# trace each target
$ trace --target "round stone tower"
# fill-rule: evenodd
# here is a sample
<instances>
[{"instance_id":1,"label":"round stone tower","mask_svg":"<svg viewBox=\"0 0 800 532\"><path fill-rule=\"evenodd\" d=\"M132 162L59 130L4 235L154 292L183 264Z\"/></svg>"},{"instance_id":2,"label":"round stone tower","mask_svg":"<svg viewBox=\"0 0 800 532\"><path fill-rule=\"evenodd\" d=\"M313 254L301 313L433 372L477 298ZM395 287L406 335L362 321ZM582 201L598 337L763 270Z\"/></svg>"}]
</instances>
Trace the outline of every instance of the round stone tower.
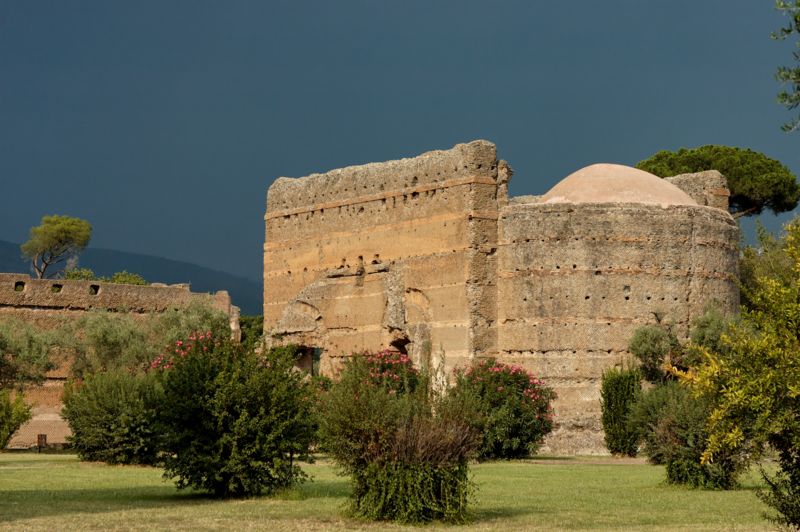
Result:
<instances>
[{"instance_id":1,"label":"round stone tower","mask_svg":"<svg viewBox=\"0 0 800 532\"><path fill-rule=\"evenodd\" d=\"M514 199L500 211L498 277L497 350L500 360L521 364L548 382L559 393L555 408L558 427L547 443L552 452L596 453L605 451L600 417L600 380L604 369L631 363L627 345L635 328L659 321L673 325L679 336L686 336L691 321L713 303L735 313L739 301L735 277L738 261L738 228L727 210L701 205L677 186L646 172L621 165L599 164L580 169L560 182L543 196Z\"/></svg>"}]
</instances>

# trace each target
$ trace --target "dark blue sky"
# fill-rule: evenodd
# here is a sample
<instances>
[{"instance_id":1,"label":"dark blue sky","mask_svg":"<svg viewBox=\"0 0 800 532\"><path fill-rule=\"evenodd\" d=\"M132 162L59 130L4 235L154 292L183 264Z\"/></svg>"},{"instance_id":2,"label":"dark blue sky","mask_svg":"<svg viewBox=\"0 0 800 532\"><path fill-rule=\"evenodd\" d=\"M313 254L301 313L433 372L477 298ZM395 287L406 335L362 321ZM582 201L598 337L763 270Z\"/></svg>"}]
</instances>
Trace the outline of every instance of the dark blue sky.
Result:
<instances>
[{"instance_id":1,"label":"dark blue sky","mask_svg":"<svg viewBox=\"0 0 800 532\"><path fill-rule=\"evenodd\" d=\"M491 139L515 170L511 194L539 194L576 169L595 162L633 164L659 150L714 143L748 147L765 152L800 174L800 134L788 135L778 129L792 115L775 103L774 67L790 63L791 43L772 42L768 35L783 22L770 1L736 0L481 1L140 1L0 1L0 239L22 242L44 214L67 214L88 219L94 226L92 245L181 259L257 279L261 276L265 190L276 176L300 176L341 166L403 157L477 138ZM764 217L772 228L790 217Z\"/></svg>"}]
</instances>

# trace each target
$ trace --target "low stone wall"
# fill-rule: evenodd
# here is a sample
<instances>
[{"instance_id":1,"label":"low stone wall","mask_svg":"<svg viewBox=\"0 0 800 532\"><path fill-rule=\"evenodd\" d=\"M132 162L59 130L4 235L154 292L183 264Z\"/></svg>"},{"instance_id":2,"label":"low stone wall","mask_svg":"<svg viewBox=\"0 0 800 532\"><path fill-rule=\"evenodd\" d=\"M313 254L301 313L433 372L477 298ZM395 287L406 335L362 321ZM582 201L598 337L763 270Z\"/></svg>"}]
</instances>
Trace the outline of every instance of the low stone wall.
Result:
<instances>
[{"instance_id":1,"label":"low stone wall","mask_svg":"<svg viewBox=\"0 0 800 532\"><path fill-rule=\"evenodd\" d=\"M239 324L239 308L233 305L227 292L221 291L214 294L192 293L188 284L172 285L129 285L92 281L52 279L35 279L23 274L0 273L0 320L7 318L18 319L44 329L54 329L66 321L80 319L86 312L94 309L128 313L143 316L186 307L195 302L206 304L226 314L229 318L232 338L238 341L241 335ZM69 375L71 360L61 357L56 360L56 368L48 374L42 386L31 387L25 391L25 398L33 407L34 418L16 433L8 445L13 448L27 448L37 445L37 435L46 433L48 444L59 445L65 444L70 429L60 415L62 406L61 399L64 384Z\"/></svg>"}]
</instances>

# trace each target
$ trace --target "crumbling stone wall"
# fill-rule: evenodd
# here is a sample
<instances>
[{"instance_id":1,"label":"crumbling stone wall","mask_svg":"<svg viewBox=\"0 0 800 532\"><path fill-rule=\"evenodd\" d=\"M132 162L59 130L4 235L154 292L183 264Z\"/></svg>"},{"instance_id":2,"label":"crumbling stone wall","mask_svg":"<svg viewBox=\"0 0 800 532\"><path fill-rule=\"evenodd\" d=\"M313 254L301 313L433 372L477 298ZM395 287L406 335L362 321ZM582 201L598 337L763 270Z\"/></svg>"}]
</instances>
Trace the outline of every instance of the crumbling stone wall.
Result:
<instances>
[{"instance_id":1,"label":"crumbling stone wall","mask_svg":"<svg viewBox=\"0 0 800 532\"><path fill-rule=\"evenodd\" d=\"M225 313L229 317L232 336L235 340L240 339L239 318L239 308L233 305L227 292L221 291L214 294L192 293L188 284L170 285L155 284L144 286L118 284L94 281L49 279L34 279L27 275L11 273L0 273L0 319L15 318L32 324L43 329L53 329L70 320L77 320L91 309L104 309L144 316L172 309L184 308L194 302L202 302ZM64 383L69 375L71 361L68 357L55 360L57 367L47 375L47 379L42 385L29 388L25 393L26 400L34 406L33 419L19 430L9 444L10 447L29 447L37 444L37 434L47 434L49 444L64 444L70 429L60 416L62 395Z\"/></svg>"},{"instance_id":2,"label":"crumbling stone wall","mask_svg":"<svg viewBox=\"0 0 800 532\"><path fill-rule=\"evenodd\" d=\"M724 177L713 171L672 178L674 186L629 167L624 173L625 186L618 199L593 180L603 203L565 200L563 186L555 196L528 196L509 200L506 188L512 172L504 161L498 161L493 143L478 141L408 159L351 167L297 179L280 178L268 189L264 262L264 327L273 343L295 343L320 356L321 372L334 374L341 357L390 346L409 353L415 362L447 375L450 369L486 355L522 365L545 379L559 393L556 409L557 431L546 441L550 451L562 453L605 453L600 422L599 388L602 370L631 362L626 347L635 327L660 320L674 323L679 334L686 334L688 324L713 300L734 312L739 301L736 285L738 231L728 211ZM592 196L593 190L578 184L577 196ZM604 178L617 170L610 165L600 165ZM636 201L637 189L647 200Z\"/></svg>"},{"instance_id":3,"label":"crumbling stone wall","mask_svg":"<svg viewBox=\"0 0 800 532\"><path fill-rule=\"evenodd\" d=\"M280 178L268 190L264 263L264 325L275 341L291 342L323 350L322 368L329 373L335 369L337 358L387 345L408 352L419 365L442 366L441 354L445 352L447 369L474 356L492 353L494 346L496 245L498 196L504 196L508 169L497 162L494 144L479 140L445 151L428 152L416 158L351 167L298 179Z\"/></svg>"}]
</instances>

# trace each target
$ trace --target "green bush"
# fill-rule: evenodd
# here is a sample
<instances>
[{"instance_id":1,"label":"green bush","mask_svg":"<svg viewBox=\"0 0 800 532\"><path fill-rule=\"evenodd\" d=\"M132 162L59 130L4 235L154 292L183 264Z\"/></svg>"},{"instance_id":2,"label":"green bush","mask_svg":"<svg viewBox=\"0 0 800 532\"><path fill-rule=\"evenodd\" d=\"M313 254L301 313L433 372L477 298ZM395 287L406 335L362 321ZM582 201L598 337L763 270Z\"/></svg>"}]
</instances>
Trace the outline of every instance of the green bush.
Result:
<instances>
[{"instance_id":1,"label":"green bush","mask_svg":"<svg viewBox=\"0 0 800 532\"><path fill-rule=\"evenodd\" d=\"M555 392L521 367L502 364L492 359L485 359L466 368L455 370L455 385L451 392L453 399L462 403L462 408L472 412L472 424L482 435L482 442L478 454L479 460L521 458L535 453L546 435L553 429L551 402L555 399Z\"/></svg>"},{"instance_id":2,"label":"green bush","mask_svg":"<svg viewBox=\"0 0 800 532\"><path fill-rule=\"evenodd\" d=\"M158 441L159 433L155 425L157 413L163 401L163 390L159 381L159 375L153 373L133 375L121 372L91 374L84 380L74 382L65 389L62 416L67 420L72 432L68 440L82 460L101 461L112 464L143 464L152 465L158 463Z\"/></svg>"},{"instance_id":3,"label":"green bush","mask_svg":"<svg viewBox=\"0 0 800 532\"><path fill-rule=\"evenodd\" d=\"M90 268L67 268L64 273L64 278L71 280L93 280L117 284L142 285L150 284L139 274L125 271L117 272L110 277L98 277Z\"/></svg>"},{"instance_id":4,"label":"green bush","mask_svg":"<svg viewBox=\"0 0 800 532\"><path fill-rule=\"evenodd\" d=\"M446 403L433 396L427 384L427 378L415 369L406 355L384 351L379 353L351 357L344 365L341 377L321 398L321 421L320 432L325 448L344 474L351 476L352 487L350 513L355 516L378 520L390 520L415 523L436 520L455 522L463 521L473 487L468 475L467 462L479 445L479 436L471 427L454 403Z\"/></svg>"},{"instance_id":5,"label":"green bush","mask_svg":"<svg viewBox=\"0 0 800 532\"><path fill-rule=\"evenodd\" d=\"M607 449L613 454L636 456L638 447L638 433L628 420L630 411L641 394L640 372L636 369L612 369L602 373L601 402L602 413L601 417Z\"/></svg>"},{"instance_id":6,"label":"green bush","mask_svg":"<svg viewBox=\"0 0 800 532\"><path fill-rule=\"evenodd\" d=\"M21 394L17 394L12 400L10 390L0 389L0 449L4 449L7 445L14 433L25 423L31 418L31 409L24 401Z\"/></svg>"},{"instance_id":7,"label":"green bush","mask_svg":"<svg viewBox=\"0 0 800 532\"><path fill-rule=\"evenodd\" d=\"M661 383L668 379L664 369L665 362L674 362L672 358L677 358L676 354L680 352L680 346L677 339L671 331L661 325L646 325L636 329L629 343L629 351L640 360L640 369L644 378L648 381L654 383Z\"/></svg>"},{"instance_id":8,"label":"green bush","mask_svg":"<svg viewBox=\"0 0 800 532\"><path fill-rule=\"evenodd\" d=\"M646 391L632 409L630 416L630 422L641 438L643 452L653 464L665 464L668 482L706 488L727 489L736 486L736 478L744 464L743 457L730 454L719 454L713 463L701 464L701 458L706 448L708 435L705 425L712 407L706 400L695 398L686 386L673 381Z\"/></svg>"},{"instance_id":9,"label":"green bush","mask_svg":"<svg viewBox=\"0 0 800 532\"><path fill-rule=\"evenodd\" d=\"M293 369L294 358L285 351L271 352L262 357L227 340L214 341L210 332L179 342L173 351L154 360L152 368L163 373L164 398L158 417L158 426L162 435L166 478L176 478L178 488L190 487L209 492L218 497L247 496L273 492L303 479L304 475L297 464L297 460L310 460L309 447L315 433L309 386L303 379L303 375Z\"/></svg>"},{"instance_id":10,"label":"green bush","mask_svg":"<svg viewBox=\"0 0 800 532\"><path fill-rule=\"evenodd\" d=\"M241 334L241 342L244 346L251 347L256 347L261 343L263 334L263 315L240 315L239 322Z\"/></svg>"}]
</instances>

